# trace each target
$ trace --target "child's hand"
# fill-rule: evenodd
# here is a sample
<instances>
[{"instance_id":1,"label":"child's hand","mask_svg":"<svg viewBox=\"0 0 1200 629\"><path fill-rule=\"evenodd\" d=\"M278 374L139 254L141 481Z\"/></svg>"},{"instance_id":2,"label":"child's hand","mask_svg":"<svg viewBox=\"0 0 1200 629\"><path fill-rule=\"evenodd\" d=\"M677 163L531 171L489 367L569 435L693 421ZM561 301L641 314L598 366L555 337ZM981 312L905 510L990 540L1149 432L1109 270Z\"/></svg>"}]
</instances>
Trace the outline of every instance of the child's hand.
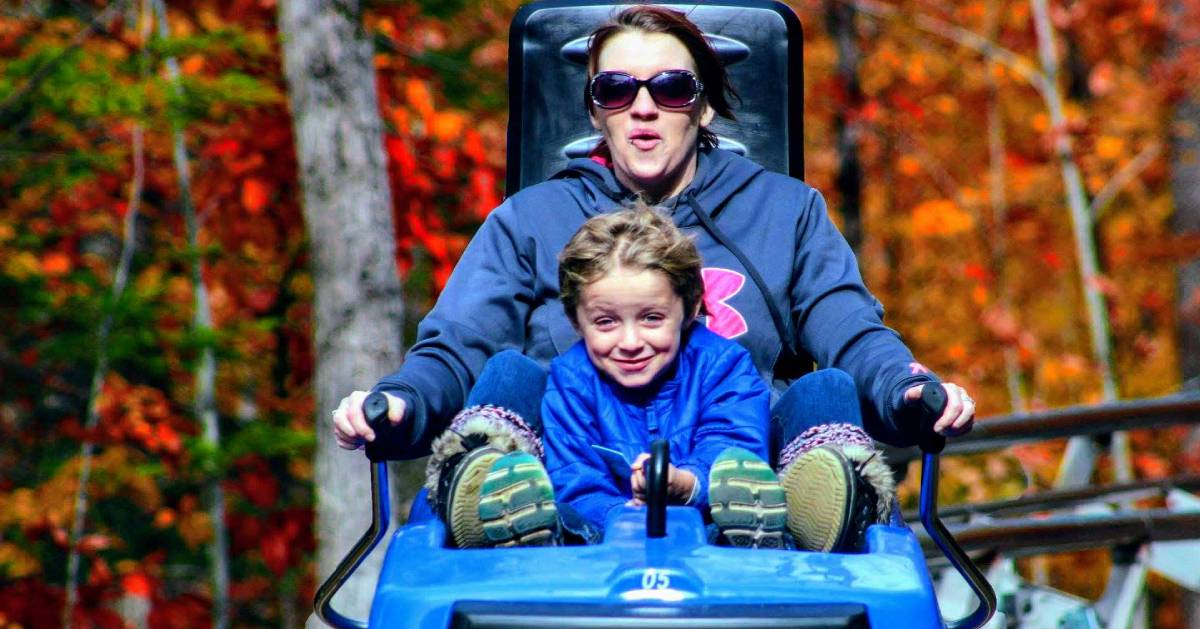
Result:
<instances>
[{"instance_id":1,"label":"child's hand","mask_svg":"<svg viewBox=\"0 0 1200 629\"><path fill-rule=\"evenodd\" d=\"M667 491L670 502L677 503L684 503L691 497L697 480L695 475L690 471L677 468L673 464L669 464L668 472ZM635 460L631 466L631 475L630 482L633 494L633 498L626 504L630 506L640 506L646 503L646 484L645 463L650 457L650 453L641 453Z\"/></svg>"},{"instance_id":2,"label":"child's hand","mask_svg":"<svg viewBox=\"0 0 1200 629\"><path fill-rule=\"evenodd\" d=\"M644 464L650 457L650 453L640 453L631 466L631 473L630 482L633 496L627 504L634 507L643 506L645 503L645 491L646 483L644 469Z\"/></svg>"}]
</instances>

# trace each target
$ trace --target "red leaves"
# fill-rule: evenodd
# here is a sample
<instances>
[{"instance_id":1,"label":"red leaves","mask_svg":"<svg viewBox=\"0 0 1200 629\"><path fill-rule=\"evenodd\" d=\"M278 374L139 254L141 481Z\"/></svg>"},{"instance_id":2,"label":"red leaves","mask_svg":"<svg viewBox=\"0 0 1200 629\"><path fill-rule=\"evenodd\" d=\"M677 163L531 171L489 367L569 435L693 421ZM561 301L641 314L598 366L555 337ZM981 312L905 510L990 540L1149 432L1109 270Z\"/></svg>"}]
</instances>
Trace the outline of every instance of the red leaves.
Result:
<instances>
[{"instance_id":1,"label":"red leaves","mask_svg":"<svg viewBox=\"0 0 1200 629\"><path fill-rule=\"evenodd\" d=\"M314 543L311 528L311 517L306 510L289 509L271 516L269 523L259 541L259 549L264 563L268 569L279 578L290 570L303 565L306 554L312 552Z\"/></svg>"},{"instance_id":2,"label":"red leaves","mask_svg":"<svg viewBox=\"0 0 1200 629\"><path fill-rule=\"evenodd\" d=\"M279 498L279 484L276 478L266 466L260 461L239 474L236 486L239 491L247 500L260 509L265 509L275 506Z\"/></svg>"},{"instance_id":3,"label":"red leaves","mask_svg":"<svg viewBox=\"0 0 1200 629\"><path fill-rule=\"evenodd\" d=\"M73 266L73 263L70 256L66 253L58 251L52 251L43 256L41 263L41 268L44 275L53 277L64 275L70 272Z\"/></svg>"},{"instance_id":4,"label":"red leaves","mask_svg":"<svg viewBox=\"0 0 1200 629\"><path fill-rule=\"evenodd\" d=\"M160 389L139 385L132 385L119 376L111 375L102 389L99 404L101 421L97 429L96 438L111 442L130 442L152 452L173 457L180 455L183 447L180 432L192 430L190 423L184 418L173 414L170 403Z\"/></svg>"},{"instance_id":5,"label":"red leaves","mask_svg":"<svg viewBox=\"0 0 1200 629\"><path fill-rule=\"evenodd\" d=\"M992 278L989 270L981 264L973 262L969 262L964 265L963 270L964 276L975 281L983 283L990 282Z\"/></svg>"},{"instance_id":6,"label":"red leaves","mask_svg":"<svg viewBox=\"0 0 1200 629\"><path fill-rule=\"evenodd\" d=\"M268 203L270 191L268 184L259 178L251 177L246 179L242 182L241 197L241 202L244 208L251 214L257 214L261 213Z\"/></svg>"},{"instance_id":7,"label":"red leaves","mask_svg":"<svg viewBox=\"0 0 1200 629\"><path fill-rule=\"evenodd\" d=\"M471 172L470 187L470 196L472 200L472 213L478 220L482 221L492 209L499 205L501 200L498 191L497 173L489 169L477 169Z\"/></svg>"},{"instance_id":8,"label":"red leaves","mask_svg":"<svg viewBox=\"0 0 1200 629\"><path fill-rule=\"evenodd\" d=\"M218 157L236 154L240 152L242 147L240 142L232 138L222 138L209 143L200 153L205 157Z\"/></svg>"},{"instance_id":9,"label":"red leaves","mask_svg":"<svg viewBox=\"0 0 1200 629\"><path fill-rule=\"evenodd\" d=\"M232 536L232 553L257 555L267 569L277 576L282 576L290 570L302 567L314 548L314 540L312 534L312 515L309 509L292 507L276 511L267 516L243 514L231 514L230 519L230 529Z\"/></svg>"},{"instance_id":10,"label":"red leaves","mask_svg":"<svg viewBox=\"0 0 1200 629\"><path fill-rule=\"evenodd\" d=\"M286 539L279 535L271 535L263 538L260 550L265 564L276 576L282 576L287 570L289 563L289 550Z\"/></svg>"},{"instance_id":11,"label":"red leaves","mask_svg":"<svg viewBox=\"0 0 1200 629\"><path fill-rule=\"evenodd\" d=\"M1063 261L1056 251L1050 249L1046 249L1040 254L1041 261L1052 270L1060 270L1063 266Z\"/></svg>"},{"instance_id":12,"label":"red leaves","mask_svg":"<svg viewBox=\"0 0 1200 629\"><path fill-rule=\"evenodd\" d=\"M124 575L121 579L121 588L127 595L144 598L149 598L154 590L154 585L152 579L142 572L135 572Z\"/></svg>"},{"instance_id":13,"label":"red leaves","mask_svg":"<svg viewBox=\"0 0 1200 629\"><path fill-rule=\"evenodd\" d=\"M503 158L503 128L499 112L471 111L447 106L434 79L422 68L412 66L404 57L395 57L377 64L381 106L389 125L385 143L394 203L398 269L404 274L412 269L414 251L420 250L427 254L429 285L410 284L406 293L419 301L432 300L444 286L468 239L479 223L501 200L499 192ZM402 9L385 9L376 18L378 30L394 39L408 38L415 49L435 45L429 36L439 40L456 36L457 30ZM485 64L495 52L494 48L478 58ZM496 38L503 53L503 37Z\"/></svg>"}]
</instances>

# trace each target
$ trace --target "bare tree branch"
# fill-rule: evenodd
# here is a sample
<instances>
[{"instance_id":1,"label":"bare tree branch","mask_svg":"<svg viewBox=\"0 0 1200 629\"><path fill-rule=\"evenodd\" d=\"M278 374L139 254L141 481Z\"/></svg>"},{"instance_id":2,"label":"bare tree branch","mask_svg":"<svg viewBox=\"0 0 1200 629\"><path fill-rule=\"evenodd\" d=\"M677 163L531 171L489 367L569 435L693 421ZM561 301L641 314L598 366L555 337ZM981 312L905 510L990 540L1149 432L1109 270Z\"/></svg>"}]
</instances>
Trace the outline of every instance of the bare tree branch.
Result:
<instances>
[{"instance_id":1,"label":"bare tree branch","mask_svg":"<svg viewBox=\"0 0 1200 629\"><path fill-rule=\"evenodd\" d=\"M1153 142L1142 150L1134 159L1123 165L1095 196L1092 201L1089 209L1093 220L1098 220L1120 192L1148 167L1161 153L1162 147L1160 143Z\"/></svg>"},{"instance_id":2,"label":"bare tree branch","mask_svg":"<svg viewBox=\"0 0 1200 629\"><path fill-rule=\"evenodd\" d=\"M938 18L922 14L918 14L911 19L912 26L918 29L938 36L975 51L985 58L1008 68L1040 90L1045 89L1046 78L1036 65L1021 55L997 44L993 41L972 31ZM876 0L841 0L852 5L865 14L881 19L900 21L905 17L899 9Z\"/></svg>"},{"instance_id":3,"label":"bare tree branch","mask_svg":"<svg viewBox=\"0 0 1200 629\"><path fill-rule=\"evenodd\" d=\"M180 192L180 202L184 213L189 247L194 253L191 270L194 299L193 328L197 331L211 330L212 324L207 288L203 276L203 260L199 255L199 222L191 188L190 163L182 128L176 125L173 131L173 156ZM213 629L226 629L230 622L229 587L230 581L224 492L219 474L207 480L208 505L213 528L213 537L209 545L211 575L213 588ZM214 349L209 345L203 348L195 372L194 415L203 427L203 439L214 451L219 447L221 439L215 396L216 363ZM170 37L165 0L152 0L159 37L166 39ZM182 93L178 61L173 55L165 60L167 77L177 95Z\"/></svg>"},{"instance_id":4,"label":"bare tree branch","mask_svg":"<svg viewBox=\"0 0 1200 629\"><path fill-rule=\"evenodd\" d=\"M99 401L101 389L109 371L107 343L113 323L115 309L126 288L136 244L136 227L144 185L144 133L142 123L135 123L132 132L132 148L133 174L126 213L123 222L122 244L111 291L112 305L102 318L97 335L97 360L89 391L84 435L80 455L80 478L76 489L68 549L66 592L62 626L68 629L73 626L73 613L78 600L78 581L81 558L77 544L83 535L88 503L88 488L95 445L90 438L99 421ZM143 9L143 21L148 24L148 15Z\"/></svg>"}]
</instances>

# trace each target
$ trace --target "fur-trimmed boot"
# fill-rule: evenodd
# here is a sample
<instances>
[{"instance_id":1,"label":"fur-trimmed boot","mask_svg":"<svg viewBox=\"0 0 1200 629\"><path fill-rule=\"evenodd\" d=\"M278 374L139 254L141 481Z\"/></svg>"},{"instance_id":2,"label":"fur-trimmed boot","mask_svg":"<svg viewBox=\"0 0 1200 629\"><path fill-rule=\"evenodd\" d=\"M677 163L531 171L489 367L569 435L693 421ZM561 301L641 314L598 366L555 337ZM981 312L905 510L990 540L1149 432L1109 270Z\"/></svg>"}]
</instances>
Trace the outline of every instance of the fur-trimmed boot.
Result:
<instances>
[{"instance_id":1,"label":"fur-trimmed boot","mask_svg":"<svg viewBox=\"0 0 1200 629\"><path fill-rule=\"evenodd\" d=\"M892 473L871 438L858 426L843 423L821 425L810 428L786 446L780 456L780 479L787 495L788 511L788 528L800 549L828 552L858 552L864 547L866 529L871 525L889 520L895 496L895 483Z\"/></svg>"},{"instance_id":2,"label":"fur-trimmed boot","mask_svg":"<svg viewBox=\"0 0 1200 629\"><path fill-rule=\"evenodd\" d=\"M499 406L481 405L464 408L452 421L448 429L433 441L426 469L426 489L435 511L448 528L453 545L463 548L512 544L542 543L541 529L551 527L557 520L550 481L540 462L543 456L542 441L519 415ZM531 508L538 513L536 517L517 516ZM527 456L513 458L507 454L519 452ZM486 514L481 516L481 507L486 505Z\"/></svg>"}]
</instances>

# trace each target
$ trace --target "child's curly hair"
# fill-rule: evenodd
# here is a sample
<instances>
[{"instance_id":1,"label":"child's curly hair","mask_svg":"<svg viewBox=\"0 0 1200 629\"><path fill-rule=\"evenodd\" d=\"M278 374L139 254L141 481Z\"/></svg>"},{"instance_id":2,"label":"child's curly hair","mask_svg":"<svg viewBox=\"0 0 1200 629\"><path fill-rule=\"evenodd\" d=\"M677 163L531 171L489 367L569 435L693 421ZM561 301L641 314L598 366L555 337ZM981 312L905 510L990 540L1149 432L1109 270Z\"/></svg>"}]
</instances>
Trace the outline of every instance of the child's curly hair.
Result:
<instances>
[{"instance_id":1,"label":"child's curly hair","mask_svg":"<svg viewBox=\"0 0 1200 629\"><path fill-rule=\"evenodd\" d=\"M570 320L577 326L576 313L582 288L619 268L635 271L650 270L663 273L674 291L683 301L685 321L696 315L701 306L704 288L701 271L702 261L694 242L676 227L670 218L640 202L632 208L600 215L587 220L571 239L559 256L559 275L560 299Z\"/></svg>"}]
</instances>

